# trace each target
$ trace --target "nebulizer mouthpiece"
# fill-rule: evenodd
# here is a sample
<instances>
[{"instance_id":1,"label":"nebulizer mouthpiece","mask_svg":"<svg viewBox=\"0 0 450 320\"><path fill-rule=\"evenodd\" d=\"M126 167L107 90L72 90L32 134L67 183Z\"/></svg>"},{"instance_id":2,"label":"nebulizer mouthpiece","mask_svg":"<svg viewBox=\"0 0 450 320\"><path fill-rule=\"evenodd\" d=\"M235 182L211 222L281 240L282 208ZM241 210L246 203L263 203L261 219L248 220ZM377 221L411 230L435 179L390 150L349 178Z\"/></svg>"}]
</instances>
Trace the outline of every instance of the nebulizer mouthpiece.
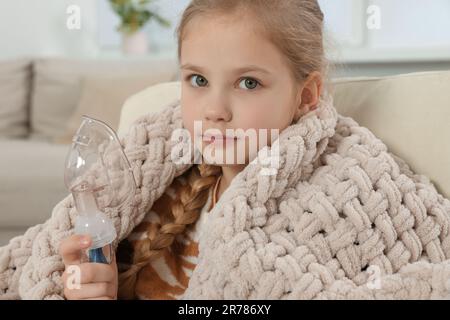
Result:
<instances>
[{"instance_id":1,"label":"nebulizer mouthpiece","mask_svg":"<svg viewBox=\"0 0 450 320\"><path fill-rule=\"evenodd\" d=\"M116 230L112 222L105 214L105 210L119 207L134 197L136 186L130 165L117 136L113 129L103 122L83 115L81 125L73 138L71 147L66 159L65 174L65 184L72 194L78 214L75 224L75 234L88 235L92 238L92 244L82 256L84 262L111 263L113 255L112 243L117 237Z\"/></svg>"}]
</instances>

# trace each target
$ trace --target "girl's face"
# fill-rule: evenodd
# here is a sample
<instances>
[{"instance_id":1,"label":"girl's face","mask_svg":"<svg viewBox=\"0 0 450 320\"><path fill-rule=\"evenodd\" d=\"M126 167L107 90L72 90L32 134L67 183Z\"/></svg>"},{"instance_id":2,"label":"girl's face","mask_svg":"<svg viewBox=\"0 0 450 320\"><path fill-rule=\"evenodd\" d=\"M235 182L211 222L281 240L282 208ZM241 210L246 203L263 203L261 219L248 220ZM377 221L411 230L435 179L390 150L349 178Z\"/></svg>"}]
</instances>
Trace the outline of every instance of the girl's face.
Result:
<instances>
[{"instance_id":1,"label":"girl's face","mask_svg":"<svg viewBox=\"0 0 450 320\"><path fill-rule=\"evenodd\" d=\"M190 22L183 40L180 61L182 82L181 105L184 128L188 129L192 138L198 139L203 156L207 146L211 155L220 156L217 152L220 148L223 156L215 163L229 165L241 164L236 156L245 150L245 163L249 163L257 154L250 149L250 140L255 139L259 149L271 143L271 129L278 129L279 133L291 124L300 111L301 98L299 94L300 84L294 81L282 55L274 45L257 32L248 18L228 16L224 17L197 17ZM216 137L213 142L203 135L210 133L230 136L226 129L232 129L239 138L229 139ZM203 132L194 131L194 121L201 121ZM234 158L232 164L226 156L234 147ZM258 135L267 132L267 142ZM204 132L209 129L219 129L214 131ZM243 129L239 133L236 129Z\"/></svg>"}]
</instances>

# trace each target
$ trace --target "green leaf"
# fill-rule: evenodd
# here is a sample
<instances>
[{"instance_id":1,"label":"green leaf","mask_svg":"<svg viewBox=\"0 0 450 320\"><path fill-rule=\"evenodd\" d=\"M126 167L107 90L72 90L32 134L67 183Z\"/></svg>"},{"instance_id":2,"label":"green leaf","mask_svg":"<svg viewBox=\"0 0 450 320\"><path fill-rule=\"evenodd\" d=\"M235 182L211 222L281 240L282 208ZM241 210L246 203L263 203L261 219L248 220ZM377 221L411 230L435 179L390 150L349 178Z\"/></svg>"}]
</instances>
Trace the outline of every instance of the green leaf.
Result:
<instances>
[{"instance_id":1,"label":"green leaf","mask_svg":"<svg viewBox=\"0 0 450 320\"><path fill-rule=\"evenodd\" d=\"M171 23L170 22L159 15L158 14L154 14L154 18L158 21L158 23L165 27L170 27L171 25Z\"/></svg>"},{"instance_id":2,"label":"green leaf","mask_svg":"<svg viewBox=\"0 0 450 320\"><path fill-rule=\"evenodd\" d=\"M170 27L171 23L167 20L162 17L153 10L148 9L148 5L155 0L140 0L137 4L131 0L109 0L112 10L121 18L121 24L118 29L125 32L131 32L136 31L141 28L145 26L150 20L154 19L160 24L165 27Z\"/></svg>"}]
</instances>

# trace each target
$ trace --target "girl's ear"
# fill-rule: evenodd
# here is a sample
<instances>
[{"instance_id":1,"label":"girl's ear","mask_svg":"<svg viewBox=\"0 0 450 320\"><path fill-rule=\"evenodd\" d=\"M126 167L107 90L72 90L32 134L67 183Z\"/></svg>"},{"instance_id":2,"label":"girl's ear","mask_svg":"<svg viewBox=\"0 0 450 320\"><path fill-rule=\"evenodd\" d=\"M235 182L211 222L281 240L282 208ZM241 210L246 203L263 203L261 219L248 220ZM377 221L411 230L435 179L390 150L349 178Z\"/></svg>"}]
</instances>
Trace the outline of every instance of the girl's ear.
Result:
<instances>
[{"instance_id":1,"label":"girl's ear","mask_svg":"<svg viewBox=\"0 0 450 320\"><path fill-rule=\"evenodd\" d=\"M298 98L299 97L301 98L297 102L297 107L295 112L294 121L298 121L302 116L315 109L319 102L320 96L322 92L323 83L322 76L319 71L315 71L310 73L306 80L302 84L302 86L299 90Z\"/></svg>"}]
</instances>

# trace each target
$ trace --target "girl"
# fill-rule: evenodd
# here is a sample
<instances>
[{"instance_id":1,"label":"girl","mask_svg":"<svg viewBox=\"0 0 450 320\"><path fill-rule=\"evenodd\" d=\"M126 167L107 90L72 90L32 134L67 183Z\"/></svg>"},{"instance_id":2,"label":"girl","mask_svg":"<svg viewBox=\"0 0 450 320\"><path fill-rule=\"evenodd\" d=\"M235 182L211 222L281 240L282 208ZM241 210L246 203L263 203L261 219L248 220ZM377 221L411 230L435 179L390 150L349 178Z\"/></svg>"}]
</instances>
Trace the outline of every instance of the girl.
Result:
<instances>
[{"instance_id":1,"label":"girl","mask_svg":"<svg viewBox=\"0 0 450 320\"><path fill-rule=\"evenodd\" d=\"M257 129L277 129L282 130L316 107L321 93L324 68L322 40L322 13L316 1L283 1L193 1L183 15L178 33L182 84L181 104L184 126L194 138L194 120L202 120L203 131L213 128L225 136L227 129ZM250 154L250 136L232 143L220 136L213 142L206 140L202 135L201 150L210 144L212 153L218 148L224 149L218 165L201 164L178 178L163 196L157 202L144 220L131 236L134 252L131 263L135 267L122 274L120 292L124 298L171 299L181 297L197 261L198 249L198 237L204 221L233 179L256 155ZM237 164L237 156L243 145L245 149L245 164ZM230 148L234 148L232 163L225 163L227 151L231 152ZM157 242L165 242L164 247L157 247ZM257 133L256 143L261 143ZM297 41L288 42L289 37Z\"/></svg>"},{"instance_id":2,"label":"girl","mask_svg":"<svg viewBox=\"0 0 450 320\"><path fill-rule=\"evenodd\" d=\"M31 268L37 266L41 258L31 258L23 270L22 284L10 280L4 292L14 295L19 285L30 289L36 297L56 296L71 299L169 299L192 298L226 299L331 298L433 298L447 295L446 282L449 278L450 238L450 202L437 193L432 184L411 172L402 160L388 152L384 144L350 118L338 116L331 102L323 43L323 15L316 0L193 0L184 12L178 30L178 51L182 81L181 101L159 113L136 121L124 143L132 162L139 166L138 177L143 203L136 212L131 209L113 215L120 237L115 261L110 265L80 263L80 250L89 246L89 239L74 235L59 242L70 229L69 198L58 207L54 219L66 217L67 225L54 223L42 232L28 233L25 238L51 239L47 243L60 243L58 254L44 256L62 258L65 267L76 264L81 268L81 288L72 289L66 285L67 271L51 282L32 275ZM197 146L203 159L201 164L177 165L168 160L167 152L157 152L156 146L166 145L172 132L181 124L194 137L199 138L195 126L196 120L202 123L201 142ZM248 147L254 139L260 150L279 150L279 166L268 168L257 160L268 160ZM254 136L230 133L227 129L255 130ZM208 129L216 129L214 137L204 133ZM272 128L280 131L279 137L271 136ZM268 140L262 139L260 133L270 132ZM243 162L238 161L239 150L243 150ZM147 158L138 158L148 148ZM62 271L56 267L47 270Z\"/></svg>"}]
</instances>

